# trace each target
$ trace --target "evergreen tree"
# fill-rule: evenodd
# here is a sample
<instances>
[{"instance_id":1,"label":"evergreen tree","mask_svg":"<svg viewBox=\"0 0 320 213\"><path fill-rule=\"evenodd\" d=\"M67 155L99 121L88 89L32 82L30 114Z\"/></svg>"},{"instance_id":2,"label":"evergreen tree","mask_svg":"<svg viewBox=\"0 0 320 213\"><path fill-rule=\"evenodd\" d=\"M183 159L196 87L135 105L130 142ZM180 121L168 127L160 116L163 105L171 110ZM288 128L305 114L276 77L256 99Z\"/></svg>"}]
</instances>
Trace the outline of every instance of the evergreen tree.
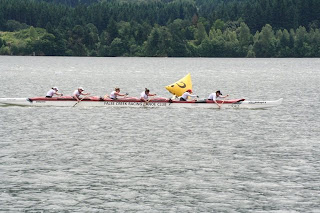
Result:
<instances>
[{"instance_id":1,"label":"evergreen tree","mask_svg":"<svg viewBox=\"0 0 320 213\"><path fill-rule=\"evenodd\" d=\"M79 25L76 25L72 30L70 33L70 37L68 42L69 50L72 51L71 54L77 56L87 56L87 52L84 42L85 31L83 27Z\"/></svg>"},{"instance_id":2,"label":"evergreen tree","mask_svg":"<svg viewBox=\"0 0 320 213\"><path fill-rule=\"evenodd\" d=\"M251 35L249 27L243 22L240 25L240 26L237 31L238 31L238 38L240 47L239 51L239 55L243 57L247 55L248 53L248 49L250 44L251 45L253 41L253 36Z\"/></svg>"},{"instance_id":3,"label":"evergreen tree","mask_svg":"<svg viewBox=\"0 0 320 213\"><path fill-rule=\"evenodd\" d=\"M208 37L208 35L207 34L204 26L203 23L199 22L197 25L197 27L195 32L195 36L196 42L197 44L201 44L202 41Z\"/></svg>"},{"instance_id":4,"label":"evergreen tree","mask_svg":"<svg viewBox=\"0 0 320 213\"><path fill-rule=\"evenodd\" d=\"M294 47L296 55L294 56L299 57L310 57L311 55L311 47L309 43L308 33L304 27L299 27L296 32L295 42L294 43Z\"/></svg>"},{"instance_id":5,"label":"evergreen tree","mask_svg":"<svg viewBox=\"0 0 320 213\"><path fill-rule=\"evenodd\" d=\"M256 56L261 57L271 57L275 54L276 48L276 41L272 27L268 24L262 28L262 29L261 33L256 33L255 37L254 46L254 50L256 54Z\"/></svg>"},{"instance_id":6,"label":"evergreen tree","mask_svg":"<svg viewBox=\"0 0 320 213\"><path fill-rule=\"evenodd\" d=\"M122 38L115 38L112 42L110 46L110 54L108 55L113 56L123 56L124 53L127 52L127 48L126 50L125 45L121 39Z\"/></svg>"}]
</instances>

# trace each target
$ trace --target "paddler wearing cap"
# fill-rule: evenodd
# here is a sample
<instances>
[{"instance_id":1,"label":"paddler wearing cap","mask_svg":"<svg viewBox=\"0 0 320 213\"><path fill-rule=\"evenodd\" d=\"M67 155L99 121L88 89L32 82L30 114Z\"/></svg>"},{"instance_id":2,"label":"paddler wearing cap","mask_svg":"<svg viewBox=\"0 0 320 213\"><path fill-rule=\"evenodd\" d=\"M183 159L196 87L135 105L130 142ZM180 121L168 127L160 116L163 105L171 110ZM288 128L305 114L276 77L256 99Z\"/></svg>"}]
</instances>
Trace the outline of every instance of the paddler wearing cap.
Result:
<instances>
[{"instance_id":1,"label":"paddler wearing cap","mask_svg":"<svg viewBox=\"0 0 320 213\"><path fill-rule=\"evenodd\" d=\"M220 109L221 106L222 105L220 105L216 102L217 98L225 98L229 96L229 95L222 96L222 94L220 90L216 91L215 93L211 93L208 98L207 100L212 101L218 105Z\"/></svg>"},{"instance_id":2,"label":"paddler wearing cap","mask_svg":"<svg viewBox=\"0 0 320 213\"><path fill-rule=\"evenodd\" d=\"M84 90L83 87L79 87L78 89L73 92L73 97L79 102L80 101L79 97L81 96L79 95L86 95L84 96L89 95L91 94L89 93L83 93Z\"/></svg>"},{"instance_id":3,"label":"paddler wearing cap","mask_svg":"<svg viewBox=\"0 0 320 213\"><path fill-rule=\"evenodd\" d=\"M52 87L48 92L47 91L46 98L51 98L55 95L59 96L63 96L63 94L62 93L58 93L59 89L57 87Z\"/></svg>"},{"instance_id":4,"label":"paddler wearing cap","mask_svg":"<svg viewBox=\"0 0 320 213\"><path fill-rule=\"evenodd\" d=\"M193 91L190 89L189 89L184 93L183 94L180 98L180 101L187 101L188 97L194 97L198 98L200 97L196 95L192 95Z\"/></svg>"}]
</instances>

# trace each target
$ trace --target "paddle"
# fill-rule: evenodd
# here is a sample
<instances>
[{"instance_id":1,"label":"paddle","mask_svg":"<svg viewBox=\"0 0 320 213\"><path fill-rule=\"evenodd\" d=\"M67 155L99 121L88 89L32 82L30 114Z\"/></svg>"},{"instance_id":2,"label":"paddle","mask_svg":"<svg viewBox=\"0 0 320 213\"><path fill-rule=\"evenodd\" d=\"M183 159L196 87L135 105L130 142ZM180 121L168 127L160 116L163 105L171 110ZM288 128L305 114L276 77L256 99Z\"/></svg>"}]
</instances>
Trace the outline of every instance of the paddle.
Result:
<instances>
[{"instance_id":1,"label":"paddle","mask_svg":"<svg viewBox=\"0 0 320 213\"><path fill-rule=\"evenodd\" d=\"M225 99L224 99L219 108L221 109L221 108L225 101ZM230 95L226 95L224 98L228 97Z\"/></svg>"},{"instance_id":2,"label":"paddle","mask_svg":"<svg viewBox=\"0 0 320 213\"><path fill-rule=\"evenodd\" d=\"M76 103L72 106L74 107L79 103L85 98L89 95L86 95Z\"/></svg>"},{"instance_id":3,"label":"paddle","mask_svg":"<svg viewBox=\"0 0 320 213\"><path fill-rule=\"evenodd\" d=\"M144 106L148 105L150 101L152 101L155 97L156 96L151 96L151 98L144 102Z\"/></svg>"},{"instance_id":4,"label":"paddle","mask_svg":"<svg viewBox=\"0 0 320 213\"><path fill-rule=\"evenodd\" d=\"M221 109L223 104L224 104L225 100L223 100L223 101L219 107L219 109Z\"/></svg>"}]
</instances>

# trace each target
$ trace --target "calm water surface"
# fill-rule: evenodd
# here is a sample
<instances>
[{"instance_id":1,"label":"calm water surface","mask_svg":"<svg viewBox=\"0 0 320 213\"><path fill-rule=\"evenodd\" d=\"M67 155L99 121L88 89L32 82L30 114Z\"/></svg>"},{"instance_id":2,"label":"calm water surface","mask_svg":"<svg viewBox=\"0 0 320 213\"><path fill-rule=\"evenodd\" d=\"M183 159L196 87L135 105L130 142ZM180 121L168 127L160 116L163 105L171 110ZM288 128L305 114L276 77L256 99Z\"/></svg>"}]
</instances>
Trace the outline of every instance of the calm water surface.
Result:
<instances>
[{"instance_id":1,"label":"calm water surface","mask_svg":"<svg viewBox=\"0 0 320 213\"><path fill-rule=\"evenodd\" d=\"M22 97L43 96L51 86L57 86L66 95L70 94L80 85L94 95L104 95L117 86L132 96L137 96L147 87L160 96L171 97L164 87L191 72L195 93L204 99L213 91L219 89L225 94L230 94L230 98L246 98L250 100L273 100L285 98L281 106L264 110L241 110L133 108L0 107L0 211L7 212L320 212L320 119L319 107L320 59L221 59L133 58L22 57L21 57L0 57L0 97Z\"/></svg>"}]
</instances>

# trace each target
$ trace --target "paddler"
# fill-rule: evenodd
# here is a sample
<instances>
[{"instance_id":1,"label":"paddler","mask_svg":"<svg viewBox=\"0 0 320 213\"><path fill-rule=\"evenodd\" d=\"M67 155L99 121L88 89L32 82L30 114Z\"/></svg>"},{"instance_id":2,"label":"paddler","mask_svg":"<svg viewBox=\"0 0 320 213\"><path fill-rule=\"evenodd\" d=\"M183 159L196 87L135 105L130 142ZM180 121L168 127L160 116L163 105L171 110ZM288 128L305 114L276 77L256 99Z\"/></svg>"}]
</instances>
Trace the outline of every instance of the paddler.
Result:
<instances>
[{"instance_id":1,"label":"paddler","mask_svg":"<svg viewBox=\"0 0 320 213\"><path fill-rule=\"evenodd\" d=\"M198 98L200 97L196 95L192 95L193 91L190 89L189 89L184 93L183 94L180 98L180 101L187 101L188 97L194 97Z\"/></svg>"},{"instance_id":2,"label":"paddler","mask_svg":"<svg viewBox=\"0 0 320 213\"><path fill-rule=\"evenodd\" d=\"M79 103L80 101L80 97L79 99L80 95L84 95L85 96L90 95L90 93L83 93L84 90L83 87L79 87L78 89L73 92L73 96Z\"/></svg>"},{"instance_id":3,"label":"paddler","mask_svg":"<svg viewBox=\"0 0 320 213\"><path fill-rule=\"evenodd\" d=\"M62 93L58 93L59 89L57 87L52 87L48 92L47 91L46 98L51 98L55 95L59 96L63 96L63 94Z\"/></svg>"},{"instance_id":4,"label":"paddler","mask_svg":"<svg viewBox=\"0 0 320 213\"><path fill-rule=\"evenodd\" d=\"M114 100L118 99L117 98L117 96L127 96L128 94L129 93L121 94L120 92L120 88L116 87L118 88L114 88L116 89L112 92L111 93L109 97ZM104 96L107 97L107 95Z\"/></svg>"},{"instance_id":5,"label":"paddler","mask_svg":"<svg viewBox=\"0 0 320 213\"><path fill-rule=\"evenodd\" d=\"M208 98L207 100L213 101L213 102L217 104L220 109L221 105L217 103L216 99L217 100L219 98L225 98L229 96L229 95L222 96L222 94L220 90L216 91L215 93L211 93Z\"/></svg>"},{"instance_id":6,"label":"paddler","mask_svg":"<svg viewBox=\"0 0 320 213\"><path fill-rule=\"evenodd\" d=\"M140 94L140 100L144 102L148 102L149 101L148 97L151 96L156 96L156 94L150 94L150 90L146 88L145 87L145 91Z\"/></svg>"}]
</instances>

